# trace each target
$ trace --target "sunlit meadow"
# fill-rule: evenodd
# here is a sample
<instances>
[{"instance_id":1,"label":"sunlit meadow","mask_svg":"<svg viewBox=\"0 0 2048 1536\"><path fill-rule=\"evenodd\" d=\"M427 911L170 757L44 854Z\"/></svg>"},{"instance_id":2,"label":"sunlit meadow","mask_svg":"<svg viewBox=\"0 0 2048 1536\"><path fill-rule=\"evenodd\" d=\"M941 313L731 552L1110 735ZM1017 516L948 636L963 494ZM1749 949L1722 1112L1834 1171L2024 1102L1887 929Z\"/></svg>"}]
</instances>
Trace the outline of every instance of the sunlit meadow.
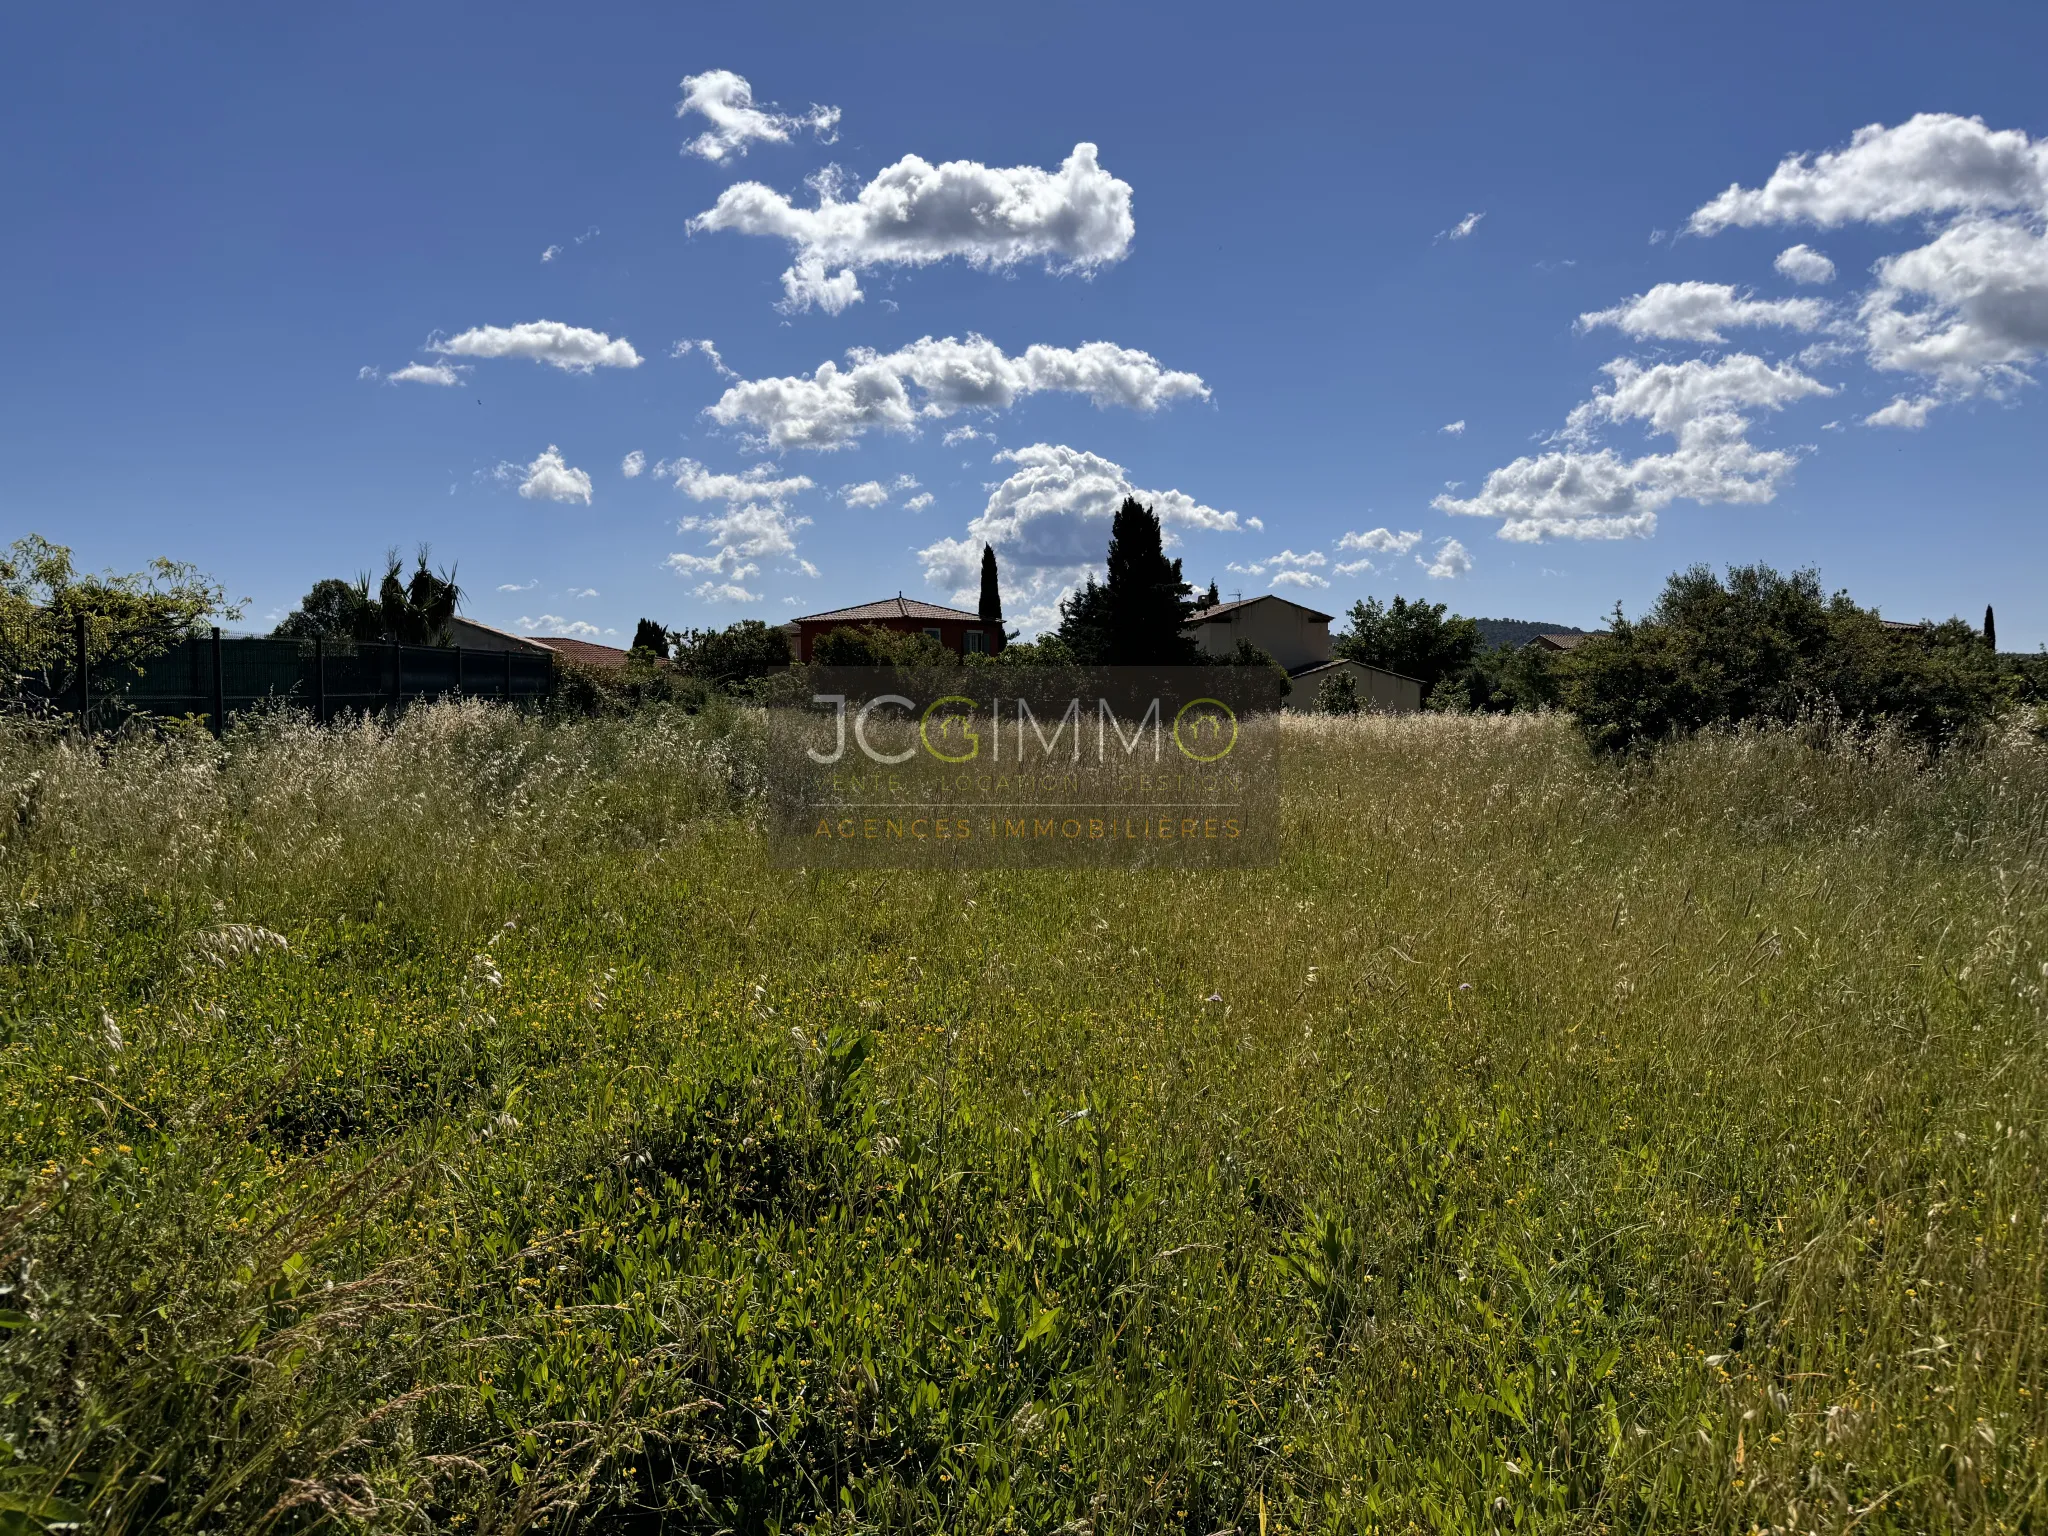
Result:
<instances>
[{"instance_id":1,"label":"sunlit meadow","mask_svg":"<svg viewBox=\"0 0 2048 1536\"><path fill-rule=\"evenodd\" d=\"M2044 1529L2044 802L2048 753L2019 738L1931 764L1897 744L1764 733L1707 737L1633 764L1595 763L1559 718L1290 719L1284 734L1287 846L1276 868L1240 873L812 874L771 870L756 822L759 722L743 712L556 721L465 703L347 729L268 718L229 733L91 744L16 726L0 735L0 1164L0 1532L78 1520L91 1530L1004 1530L1018 1533Z\"/></svg>"}]
</instances>

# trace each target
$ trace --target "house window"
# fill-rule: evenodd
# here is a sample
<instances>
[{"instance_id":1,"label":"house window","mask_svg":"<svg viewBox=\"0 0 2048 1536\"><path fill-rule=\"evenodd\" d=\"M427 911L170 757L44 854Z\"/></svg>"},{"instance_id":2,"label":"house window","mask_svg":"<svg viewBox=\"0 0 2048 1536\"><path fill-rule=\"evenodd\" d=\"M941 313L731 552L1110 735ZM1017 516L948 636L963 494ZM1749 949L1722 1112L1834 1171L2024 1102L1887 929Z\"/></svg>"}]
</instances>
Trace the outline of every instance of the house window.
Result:
<instances>
[{"instance_id":1,"label":"house window","mask_svg":"<svg viewBox=\"0 0 2048 1536\"><path fill-rule=\"evenodd\" d=\"M986 633L979 630L964 631L964 653L985 653L988 649Z\"/></svg>"},{"instance_id":2,"label":"house window","mask_svg":"<svg viewBox=\"0 0 2048 1536\"><path fill-rule=\"evenodd\" d=\"M923 634L937 641L943 641L942 631L938 626L928 626L923 629Z\"/></svg>"}]
</instances>

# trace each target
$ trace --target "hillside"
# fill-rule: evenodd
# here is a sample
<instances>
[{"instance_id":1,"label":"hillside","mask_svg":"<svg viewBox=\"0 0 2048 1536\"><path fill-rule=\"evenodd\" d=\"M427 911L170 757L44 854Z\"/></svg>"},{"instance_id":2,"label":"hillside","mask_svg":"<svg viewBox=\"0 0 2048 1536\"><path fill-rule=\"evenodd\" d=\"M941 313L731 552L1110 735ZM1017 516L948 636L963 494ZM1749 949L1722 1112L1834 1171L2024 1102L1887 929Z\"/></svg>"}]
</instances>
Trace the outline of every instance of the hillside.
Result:
<instances>
[{"instance_id":1,"label":"hillside","mask_svg":"<svg viewBox=\"0 0 2048 1536\"><path fill-rule=\"evenodd\" d=\"M1474 618L1484 648L1493 649L1504 646L1517 647L1526 644L1537 635L1549 633L1587 633L1574 625L1501 618Z\"/></svg>"}]
</instances>

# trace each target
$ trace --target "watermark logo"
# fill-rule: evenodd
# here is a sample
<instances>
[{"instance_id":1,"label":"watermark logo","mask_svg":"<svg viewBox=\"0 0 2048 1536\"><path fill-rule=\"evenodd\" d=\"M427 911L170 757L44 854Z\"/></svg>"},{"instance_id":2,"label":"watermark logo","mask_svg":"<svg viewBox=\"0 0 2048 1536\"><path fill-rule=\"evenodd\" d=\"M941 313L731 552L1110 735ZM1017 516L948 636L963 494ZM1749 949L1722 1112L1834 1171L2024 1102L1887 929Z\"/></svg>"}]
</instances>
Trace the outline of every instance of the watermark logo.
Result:
<instances>
[{"instance_id":1,"label":"watermark logo","mask_svg":"<svg viewBox=\"0 0 2048 1536\"><path fill-rule=\"evenodd\" d=\"M1278 678L1264 668L1055 668L984 666L948 669L814 668L800 674L769 710L768 777L772 856L783 867L1238 867L1268 863L1277 855L1279 796L1274 716L1280 700Z\"/></svg>"}]
</instances>

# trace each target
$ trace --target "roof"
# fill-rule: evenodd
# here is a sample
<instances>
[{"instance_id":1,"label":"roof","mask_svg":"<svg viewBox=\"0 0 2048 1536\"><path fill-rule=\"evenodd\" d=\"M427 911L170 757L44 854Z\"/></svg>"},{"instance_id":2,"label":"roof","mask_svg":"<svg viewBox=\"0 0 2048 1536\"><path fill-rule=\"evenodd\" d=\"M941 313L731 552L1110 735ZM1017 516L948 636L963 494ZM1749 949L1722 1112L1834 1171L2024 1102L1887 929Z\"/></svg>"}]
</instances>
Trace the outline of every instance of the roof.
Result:
<instances>
[{"instance_id":1,"label":"roof","mask_svg":"<svg viewBox=\"0 0 2048 1536\"><path fill-rule=\"evenodd\" d=\"M1880 627L1886 630L1918 632L1924 627L1924 621L1918 622L1891 620L1879 618Z\"/></svg>"},{"instance_id":2,"label":"roof","mask_svg":"<svg viewBox=\"0 0 2048 1536\"><path fill-rule=\"evenodd\" d=\"M567 661L583 666L604 669L620 669L627 664L629 652L625 649L562 636L532 636L537 643L554 652Z\"/></svg>"},{"instance_id":3,"label":"roof","mask_svg":"<svg viewBox=\"0 0 2048 1536\"><path fill-rule=\"evenodd\" d=\"M1298 610L1312 619L1328 623L1334 617L1271 593L1251 598L1220 603L1213 606L1197 610L1187 621L1192 625L1219 621L1226 618L1236 610L1265 602L1279 602Z\"/></svg>"},{"instance_id":4,"label":"roof","mask_svg":"<svg viewBox=\"0 0 2048 1536\"><path fill-rule=\"evenodd\" d=\"M1289 674L1292 679L1300 680L1345 667L1351 667L1420 684L1421 680L1348 657L1337 657L1328 661L1313 663L1295 669Z\"/></svg>"},{"instance_id":5,"label":"roof","mask_svg":"<svg viewBox=\"0 0 2048 1536\"><path fill-rule=\"evenodd\" d=\"M1526 646L1536 646L1551 650L1570 651L1587 639L1605 636L1606 632L1562 632L1540 634L1528 641Z\"/></svg>"},{"instance_id":6,"label":"roof","mask_svg":"<svg viewBox=\"0 0 2048 1536\"><path fill-rule=\"evenodd\" d=\"M517 647L532 650L544 649L543 643L533 637L503 630L480 622L464 615L456 615L451 621L451 631L458 631L465 628L483 632L511 642Z\"/></svg>"},{"instance_id":7,"label":"roof","mask_svg":"<svg viewBox=\"0 0 2048 1536\"><path fill-rule=\"evenodd\" d=\"M840 624L858 624L892 620L946 620L983 622L978 613L907 598L900 595L892 598L800 617L792 622L799 624L829 623Z\"/></svg>"}]
</instances>

